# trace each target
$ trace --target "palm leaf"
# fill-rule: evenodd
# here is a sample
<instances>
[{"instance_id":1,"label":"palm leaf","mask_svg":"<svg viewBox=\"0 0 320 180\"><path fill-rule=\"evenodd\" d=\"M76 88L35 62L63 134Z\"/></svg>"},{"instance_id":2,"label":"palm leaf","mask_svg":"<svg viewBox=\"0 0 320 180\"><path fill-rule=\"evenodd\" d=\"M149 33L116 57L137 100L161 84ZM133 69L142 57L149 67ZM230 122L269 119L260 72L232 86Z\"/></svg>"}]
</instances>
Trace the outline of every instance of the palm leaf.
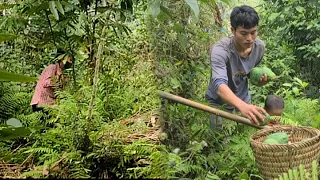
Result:
<instances>
[{"instance_id":1,"label":"palm leaf","mask_svg":"<svg viewBox=\"0 0 320 180\"><path fill-rule=\"evenodd\" d=\"M33 77L25 76L26 75L17 74L9 72L2 70L0 70L0 81L6 81L23 82L30 82L37 81L37 78Z\"/></svg>"}]
</instances>

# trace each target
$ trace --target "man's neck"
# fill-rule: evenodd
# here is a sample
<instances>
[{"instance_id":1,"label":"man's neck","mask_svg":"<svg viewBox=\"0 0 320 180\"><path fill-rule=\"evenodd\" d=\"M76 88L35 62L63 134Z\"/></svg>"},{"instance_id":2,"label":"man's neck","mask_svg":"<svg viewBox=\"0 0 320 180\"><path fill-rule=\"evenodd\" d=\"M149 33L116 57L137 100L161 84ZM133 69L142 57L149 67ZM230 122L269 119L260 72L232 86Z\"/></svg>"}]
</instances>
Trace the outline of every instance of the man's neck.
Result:
<instances>
[{"instance_id":1,"label":"man's neck","mask_svg":"<svg viewBox=\"0 0 320 180\"><path fill-rule=\"evenodd\" d=\"M242 57L246 58L250 53L252 49L252 46L248 48L245 48L241 46L234 41L235 48L236 50L240 55Z\"/></svg>"}]
</instances>

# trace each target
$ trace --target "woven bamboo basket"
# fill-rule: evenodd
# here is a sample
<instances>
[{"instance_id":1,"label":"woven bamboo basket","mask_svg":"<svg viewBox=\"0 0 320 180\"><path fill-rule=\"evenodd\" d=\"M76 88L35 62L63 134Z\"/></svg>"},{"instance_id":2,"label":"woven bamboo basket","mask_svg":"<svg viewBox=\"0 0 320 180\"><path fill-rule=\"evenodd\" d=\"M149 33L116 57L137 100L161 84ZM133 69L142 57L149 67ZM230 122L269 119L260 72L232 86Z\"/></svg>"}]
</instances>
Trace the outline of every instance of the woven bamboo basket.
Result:
<instances>
[{"instance_id":1,"label":"woven bamboo basket","mask_svg":"<svg viewBox=\"0 0 320 180\"><path fill-rule=\"evenodd\" d=\"M281 125L262 129L253 134L250 138L250 146L253 151L257 166L259 171L261 175L264 179L269 180L280 177L278 176L284 173L287 173L289 169L298 168L300 164L303 164L306 170L311 172L312 164L312 160L318 160L320 147L320 130L313 128L301 126ZM286 144L269 144L263 143L264 139L270 134L277 132L284 132L288 134L290 143ZM305 141L300 141L305 138L311 138Z\"/></svg>"}]
</instances>

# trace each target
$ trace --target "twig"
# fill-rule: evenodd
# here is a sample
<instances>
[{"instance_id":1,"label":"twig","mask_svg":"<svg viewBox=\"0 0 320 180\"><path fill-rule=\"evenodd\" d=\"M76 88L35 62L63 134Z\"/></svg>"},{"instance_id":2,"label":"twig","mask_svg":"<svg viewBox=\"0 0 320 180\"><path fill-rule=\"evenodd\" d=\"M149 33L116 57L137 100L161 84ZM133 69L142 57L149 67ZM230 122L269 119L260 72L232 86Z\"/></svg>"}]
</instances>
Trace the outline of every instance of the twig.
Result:
<instances>
[{"instance_id":1,"label":"twig","mask_svg":"<svg viewBox=\"0 0 320 180\"><path fill-rule=\"evenodd\" d=\"M94 52L93 47L95 43L94 34L95 36L96 27L97 21L98 23L97 18L96 21L95 19L93 23L92 36L91 45L90 54L90 58L91 60L89 61L93 62L94 58ZM96 0L95 5L94 16L96 16L97 12L98 5L98 1Z\"/></svg>"},{"instance_id":2,"label":"twig","mask_svg":"<svg viewBox=\"0 0 320 180\"><path fill-rule=\"evenodd\" d=\"M53 31L52 27L51 22L48 16L48 12L46 11L45 10L47 20L48 20L49 25L52 36L54 43L55 47L57 47L55 39L53 32Z\"/></svg>"},{"instance_id":3,"label":"twig","mask_svg":"<svg viewBox=\"0 0 320 180\"><path fill-rule=\"evenodd\" d=\"M22 167L33 154L32 152L22 163L21 165L20 163L20 167Z\"/></svg>"},{"instance_id":4,"label":"twig","mask_svg":"<svg viewBox=\"0 0 320 180\"><path fill-rule=\"evenodd\" d=\"M9 153L12 154L18 150L22 145L20 144L18 147L11 152Z\"/></svg>"},{"instance_id":5,"label":"twig","mask_svg":"<svg viewBox=\"0 0 320 180\"><path fill-rule=\"evenodd\" d=\"M93 82L93 90L91 98L88 109L87 127L88 128L92 126L90 126L91 124L92 114L93 104L96 94L98 81L99 75L99 70L100 66L101 56L103 52L103 48L104 42L105 40L103 39L105 35L106 29L107 26L105 26L102 31L100 38L99 46L98 47L97 58L95 66L95 72Z\"/></svg>"}]
</instances>

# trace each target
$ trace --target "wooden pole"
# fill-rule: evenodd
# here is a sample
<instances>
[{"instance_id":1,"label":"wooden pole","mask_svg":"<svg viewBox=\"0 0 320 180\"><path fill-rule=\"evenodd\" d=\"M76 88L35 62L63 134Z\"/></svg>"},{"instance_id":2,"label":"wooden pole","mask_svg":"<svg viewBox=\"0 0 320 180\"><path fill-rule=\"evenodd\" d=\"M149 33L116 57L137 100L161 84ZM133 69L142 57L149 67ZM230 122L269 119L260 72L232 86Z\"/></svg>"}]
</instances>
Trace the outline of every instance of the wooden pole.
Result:
<instances>
[{"instance_id":1,"label":"wooden pole","mask_svg":"<svg viewBox=\"0 0 320 180\"><path fill-rule=\"evenodd\" d=\"M188 106L214 114L234 121L240 123L251 126L252 127L260 129L265 128L262 126L260 126L253 123L248 119L231 113L217 109L216 109L212 107L195 102L169 93L161 91L158 91L158 94L163 98L177 102Z\"/></svg>"}]
</instances>

